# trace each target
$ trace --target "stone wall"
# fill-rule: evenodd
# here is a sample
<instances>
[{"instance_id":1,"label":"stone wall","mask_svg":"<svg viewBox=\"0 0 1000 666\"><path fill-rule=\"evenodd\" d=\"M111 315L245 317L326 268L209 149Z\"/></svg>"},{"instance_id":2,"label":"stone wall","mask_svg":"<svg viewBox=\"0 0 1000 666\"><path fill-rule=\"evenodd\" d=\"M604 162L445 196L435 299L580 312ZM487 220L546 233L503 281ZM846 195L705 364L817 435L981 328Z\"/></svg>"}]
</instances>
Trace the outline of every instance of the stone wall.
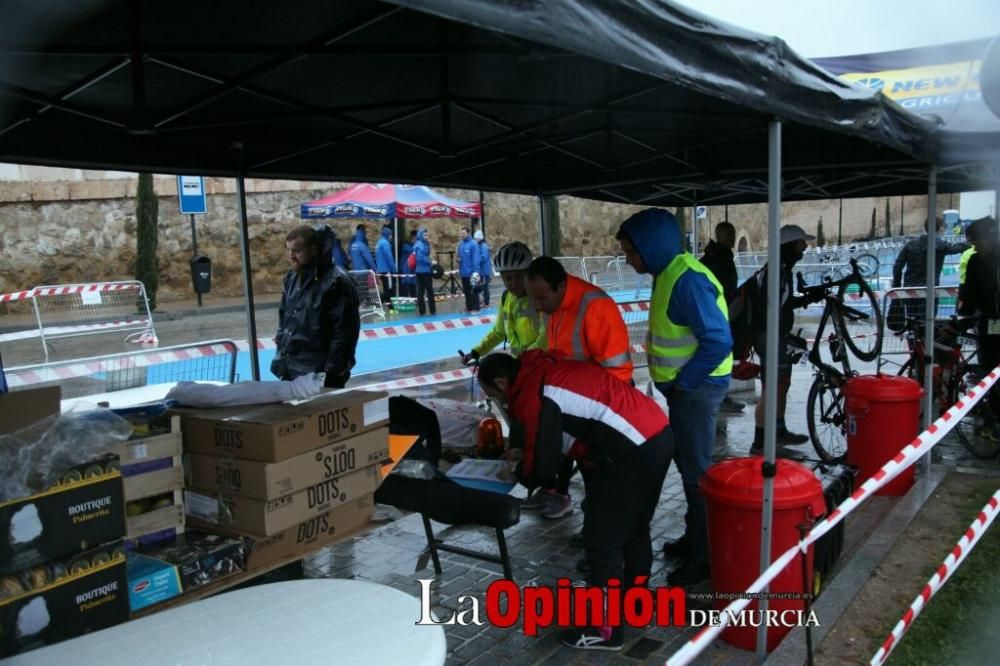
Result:
<instances>
[{"instance_id":1,"label":"stone wall","mask_svg":"<svg viewBox=\"0 0 1000 666\"><path fill-rule=\"evenodd\" d=\"M74 180L0 181L0 294L40 285L132 279L135 259L135 177L89 179L85 176ZM247 180L249 229L254 289L259 294L278 292L287 265L283 235L299 222L299 204L342 188L345 184L318 182ZM213 178L206 181L210 213L196 216L199 251L213 260L213 296L238 296L242 294L239 220L234 180ZM179 214L174 177L158 176L154 184L160 197L159 302L191 298L189 263L192 248L189 216ZM623 219L640 208L564 197L559 199L562 255L618 255L614 232ZM484 202L487 237L494 248L513 239L524 240L536 253L539 246L537 198L486 192ZM783 204L783 223L798 223L813 234L821 216L828 242L836 242L839 208L837 200ZM843 234L846 241L869 234L872 208L876 211L879 234L884 228L885 199L859 199L843 201ZM740 242L749 250L765 249L766 205L729 206L728 217L737 227ZM435 251L454 250L462 220L427 220ZM917 233L925 217L925 197L906 197L904 225L906 233ZM700 228L704 243L715 223L726 218L725 207L711 207ZM332 223L346 246L357 220L341 220ZM898 232L901 199L889 199L893 233ZM449 196L478 201L478 191L444 190ZM370 245L374 247L380 224L368 221ZM948 195L939 198L941 210L952 206Z\"/></svg>"}]
</instances>

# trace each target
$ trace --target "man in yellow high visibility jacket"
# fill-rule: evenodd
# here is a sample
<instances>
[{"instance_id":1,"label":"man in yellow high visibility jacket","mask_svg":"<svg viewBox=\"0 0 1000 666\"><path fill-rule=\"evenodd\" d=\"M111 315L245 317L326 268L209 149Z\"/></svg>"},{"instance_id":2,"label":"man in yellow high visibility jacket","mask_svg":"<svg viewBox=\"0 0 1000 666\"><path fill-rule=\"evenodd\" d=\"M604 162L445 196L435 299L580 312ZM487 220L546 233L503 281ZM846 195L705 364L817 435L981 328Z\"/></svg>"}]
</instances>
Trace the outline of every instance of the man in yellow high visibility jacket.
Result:
<instances>
[{"instance_id":1,"label":"man in yellow high visibility jacket","mask_svg":"<svg viewBox=\"0 0 1000 666\"><path fill-rule=\"evenodd\" d=\"M684 536L663 546L667 556L683 558L683 564L667 576L669 585L694 585L709 576L705 503L697 485L710 464L716 432L715 423L719 408L728 390L732 365L732 344L727 305L722 287L712 273L691 254L683 251L681 228L673 215L663 209L647 209L627 218L616 235L628 263L640 273L649 273L655 276L649 312L649 333L647 337L647 355L650 374L657 388L667 399L671 422L676 438L676 461L682 477L687 507Z\"/></svg>"},{"instance_id":2,"label":"man in yellow high visibility jacket","mask_svg":"<svg viewBox=\"0 0 1000 666\"><path fill-rule=\"evenodd\" d=\"M467 364L486 354L503 342L509 343L509 350L515 357L530 349L546 349L546 333L541 315L527 294L526 287L527 270L532 260L532 253L524 243L516 241L500 247L494 257L493 266L500 274L505 287L498 314L493 327L468 354L462 354L462 361Z\"/></svg>"}]
</instances>

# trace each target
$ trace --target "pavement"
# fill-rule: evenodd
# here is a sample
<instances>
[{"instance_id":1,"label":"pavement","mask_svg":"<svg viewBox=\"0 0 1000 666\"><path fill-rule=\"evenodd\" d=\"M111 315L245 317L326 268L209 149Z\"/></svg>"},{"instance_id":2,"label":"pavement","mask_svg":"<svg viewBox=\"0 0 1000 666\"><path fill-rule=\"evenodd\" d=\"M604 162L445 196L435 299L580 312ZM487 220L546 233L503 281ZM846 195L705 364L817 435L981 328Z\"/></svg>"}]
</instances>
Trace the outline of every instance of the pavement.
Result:
<instances>
[{"instance_id":1,"label":"pavement","mask_svg":"<svg viewBox=\"0 0 1000 666\"><path fill-rule=\"evenodd\" d=\"M418 515L403 515L387 506L378 511L385 524L313 555L303 563L307 577L358 578L394 587L418 597L420 579L433 579L433 607L441 618L469 607L468 595L484 600L487 584L502 577L500 566L441 552L443 575L436 577L428 557L422 522ZM626 630L625 650L618 653L577 651L559 644L557 629L542 629L537 637L525 636L518 628L502 629L489 624L445 627L448 644L448 664L661 664L695 634L696 627L651 627ZM887 531L931 496L926 484L940 476L940 465L1000 475L1000 461L974 459L951 435L933 450L933 465L918 471L918 489L903 498L872 498L846 519L844 552L820 599L850 599L878 552L871 543L885 540ZM571 487L575 510L568 517L551 522L525 510L519 523L505 532L512 559L515 581L520 585L553 585L558 577L584 578L574 567L584 552L568 543L571 536L582 528L582 514L578 505L584 491L577 475ZM154 315L161 346L216 338L246 339L247 326L241 299L210 298L201 309L194 301L162 304ZM665 560L659 549L663 541L681 535L685 503L676 466L671 466L651 528L656 556L650 585L665 586L667 574L677 563ZM748 405L742 414L719 414L718 443L734 455L746 455L753 437L753 410L760 389L756 387L731 394ZM806 433L805 404L812 377L809 368L795 365L787 409L788 428ZM497 552L493 530L468 526L453 527L434 524L435 532L442 539L471 549ZM716 640L695 664L745 664L753 661L753 655ZM458 358L365 376L360 384L460 367ZM470 400L467 380L399 392L405 395ZM257 331L267 336L276 326L276 298L260 297L256 309ZM830 602L822 606L821 625L832 626L846 604ZM460 298L439 303L439 312L456 312L461 306ZM801 663L802 650L785 649L792 659L774 663ZM642 368L635 373L638 386L645 387L648 377ZM784 643L804 646L804 637L797 632ZM691 600L688 607L707 608L708 601ZM688 592L709 592L708 583L703 583ZM808 445L799 448L804 457L814 457ZM71 343L88 349L87 341ZM67 345L65 353L79 353Z\"/></svg>"}]
</instances>

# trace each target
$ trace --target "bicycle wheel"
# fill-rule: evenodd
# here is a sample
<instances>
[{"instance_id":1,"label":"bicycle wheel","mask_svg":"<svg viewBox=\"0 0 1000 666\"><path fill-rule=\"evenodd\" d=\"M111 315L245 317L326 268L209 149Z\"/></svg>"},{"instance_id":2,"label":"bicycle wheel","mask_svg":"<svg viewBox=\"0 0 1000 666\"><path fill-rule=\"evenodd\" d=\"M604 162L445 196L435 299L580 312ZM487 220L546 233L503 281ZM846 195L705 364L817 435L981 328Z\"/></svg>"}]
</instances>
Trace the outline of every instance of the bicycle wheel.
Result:
<instances>
[{"instance_id":1,"label":"bicycle wheel","mask_svg":"<svg viewBox=\"0 0 1000 666\"><path fill-rule=\"evenodd\" d=\"M821 375L816 377L809 391L807 402L807 423L812 443L819 457L825 462L840 462L845 459L847 450L846 429L846 414L844 408L844 398L840 386L835 386Z\"/></svg>"},{"instance_id":2,"label":"bicycle wheel","mask_svg":"<svg viewBox=\"0 0 1000 666\"><path fill-rule=\"evenodd\" d=\"M997 427L996 419L991 416L985 395L964 418L958 421L953 430L961 443L973 456L983 459L989 459L1000 453L1000 432ZM967 364L957 368L950 387L950 397L952 404L966 394L968 390L977 384L985 373L979 365Z\"/></svg>"},{"instance_id":3,"label":"bicycle wheel","mask_svg":"<svg viewBox=\"0 0 1000 666\"><path fill-rule=\"evenodd\" d=\"M866 253L855 258L861 275L866 279L875 277L878 275L879 265L879 261L877 257L871 254Z\"/></svg>"},{"instance_id":4,"label":"bicycle wheel","mask_svg":"<svg viewBox=\"0 0 1000 666\"><path fill-rule=\"evenodd\" d=\"M842 285L838 290L838 300L852 309L861 312L861 317L839 309L835 311L844 328L844 340L849 349L862 361L874 361L881 351L883 332L883 319L876 297L866 281L860 284Z\"/></svg>"}]
</instances>

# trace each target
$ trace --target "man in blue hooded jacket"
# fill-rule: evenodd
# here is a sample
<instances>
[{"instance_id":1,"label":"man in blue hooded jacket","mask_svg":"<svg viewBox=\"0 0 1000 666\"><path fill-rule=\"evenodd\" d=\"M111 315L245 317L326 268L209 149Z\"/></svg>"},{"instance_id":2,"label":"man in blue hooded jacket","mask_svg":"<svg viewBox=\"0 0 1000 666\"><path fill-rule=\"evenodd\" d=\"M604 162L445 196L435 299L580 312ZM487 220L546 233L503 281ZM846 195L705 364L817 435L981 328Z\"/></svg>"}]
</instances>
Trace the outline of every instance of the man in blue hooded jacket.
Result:
<instances>
[{"instance_id":1,"label":"man in blue hooded jacket","mask_svg":"<svg viewBox=\"0 0 1000 666\"><path fill-rule=\"evenodd\" d=\"M365 226L362 224L357 225L355 234L349 248L352 267L353 271L375 270L371 249L368 245Z\"/></svg>"},{"instance_id":2,"label":"man in blue hooded jacket","mask_svg":"<svg viewBox=\"0 0 1000 666\"><path fill-rule=\"evenodd\" d=\"M391 227L387 224L382 227L381 236L376 246L376 272L380 275L382 290L381 298L384 304L390 302L394 280L394 275L398 272L393 254L392 243L393 236Z\"/></svg>"},{"instance_id":3,"label":"man in blue hooded jacket","mask_svg":"<svg viewBox=\"0 0 1000 666\"><path fill-rule=\"evenodd\" d=\"M621 225L616 236L628 263L640 273L651 273L655 280L650 304L647 352L650 374L657 388L667 399L671 422L676 438L676 460L682 478L687 507L684 536L663 546L667 556L683 558L683 564L667 576L669 585L694 585L709 576L705 502L699 491L698 483L710 464L716 431L715 423L719 408L728 390L732 365L732 342L724 290L712 273L691 254L683 251L682 231L674 216L666 210L651 208L633 215Z\"/></svg>"},{"instance_id":4,"label":"man in blue hooded jacket","mask_svg":"<svg viewBox=\"0 0 1000 666\"><path fill-rule=\"evenodd\" d=\"M345 271L349 270L348 260L340 239L341 238L333 237L332 256L332 260L334 264Z\"/></svg>"},{"instance_id":5,"label":"man in blue hooded jacket","mask_svg":"<svg viewBox=\"0 0 1000 666\"><path fill-rule=\"evenodd\" d=\"M422 228L417 231L416 240L414 244L415 270L417 285L417 306L420 315L424 315L427 308L432 315L436 315L436 306L434 295L431 254L431 249L426 228ZM427 307L425 308L425 296L427 300Z\"/></svg>"},{"instance_id":6,"label":"man in blue hooded jacket","mask_svg":"<svg viewBox=\"0 0 1000 666\"><path fill-rule=\"evenodd\" d=\"M480 266L478 245L471 236L468 227L463 227L460 232L460 239L456 250L463 293L465 300L465 310L470 313L475 313L479 311L478 298L472 284L474 273L477 277Z\"/></svg>"}]
</instances>

